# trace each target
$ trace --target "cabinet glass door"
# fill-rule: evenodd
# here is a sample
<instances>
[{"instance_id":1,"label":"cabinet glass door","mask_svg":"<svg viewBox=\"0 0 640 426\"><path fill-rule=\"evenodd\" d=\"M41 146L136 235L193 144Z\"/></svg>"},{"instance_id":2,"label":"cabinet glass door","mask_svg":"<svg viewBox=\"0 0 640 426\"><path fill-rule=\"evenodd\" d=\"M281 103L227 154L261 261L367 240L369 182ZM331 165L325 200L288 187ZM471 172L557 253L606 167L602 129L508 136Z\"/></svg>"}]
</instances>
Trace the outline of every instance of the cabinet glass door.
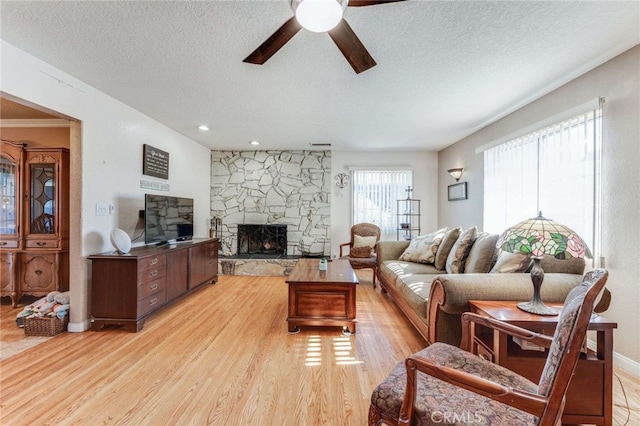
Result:
<instances>
[{"instance_id":1,"label":"cabinet glass door","mask_svg":"<svg viewBox=\"0 0 640 426\"><path fill-rule=\"evenodd\" d=\"M30 234L54 234L55 214L55 164L35 164L30 166L30 198L29 202L30 212Z\"/></svg>"},{"instance_id":2,"label":"cabinet glass door","mask_svg":"<svg viewBox=\"0 0 640 426\"><path fill-rule=\"evenodd\" d=\"M17 235L17 189L16 185L17 167L11 160L3 156L0 156L0 181L1 187L0 191L1 199L0 222L0 235Z\"/></svg>"}]
</instances>

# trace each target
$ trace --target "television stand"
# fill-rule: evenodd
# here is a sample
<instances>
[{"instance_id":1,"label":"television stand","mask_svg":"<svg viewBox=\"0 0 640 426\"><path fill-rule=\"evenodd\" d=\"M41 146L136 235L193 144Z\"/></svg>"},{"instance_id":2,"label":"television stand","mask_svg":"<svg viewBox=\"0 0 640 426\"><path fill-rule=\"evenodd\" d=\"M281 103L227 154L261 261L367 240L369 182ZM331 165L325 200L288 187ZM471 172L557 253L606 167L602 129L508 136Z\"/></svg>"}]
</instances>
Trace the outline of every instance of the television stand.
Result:
<instances>
[{"instance_id":1,"label":"television stand","mask_svg":"<svg viewBox=\"0 0 640 426\"><path fill-rule=\"evenodd\" d=\"M91 313L92 329L99 330L117 327L136 332L141 330L146 319L154 313L168 306L172 303L211 282L218 282L218 239L200 238L184 242L191 244L170 244L160 247L153 245L135 247L126 255L109 252L90 256L92 272Z\"/></svg>"}]
</instances>

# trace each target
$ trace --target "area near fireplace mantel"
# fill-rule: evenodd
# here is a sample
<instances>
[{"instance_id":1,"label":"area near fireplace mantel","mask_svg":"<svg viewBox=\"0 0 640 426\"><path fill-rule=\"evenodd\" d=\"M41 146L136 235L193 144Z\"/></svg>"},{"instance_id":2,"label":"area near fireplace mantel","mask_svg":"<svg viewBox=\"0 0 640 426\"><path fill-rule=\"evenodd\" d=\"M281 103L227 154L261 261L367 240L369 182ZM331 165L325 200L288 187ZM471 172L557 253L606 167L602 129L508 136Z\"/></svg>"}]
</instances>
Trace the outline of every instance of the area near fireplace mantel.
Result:
<instances>
[{"instance_id":1,"label":"area near fireplace mantel","mask_svg":"<svg viewBox=\"0 0 640 426\"><path fill-rule=\"evenodd\" d=\"M329 255L331 216L331 151L211 151L211 217L222 220L220 241L222 256L239 254L238 245L238 226L246 224L269 224L286 225L286 256L299 256L312 254Z\"/></svg>"},{"instance_id":2,"label":"area near fireplace mantel","mask_svg":"<svg viewBox=\"0 0 640 426\"><path fill-rule=\"evenodd\" d=\"M238 240L237 245L237 258L258 256L261 258L276 258L287 255L287 224L238 224L238 229L237 236Z\"/></svg>"}]
</instances>

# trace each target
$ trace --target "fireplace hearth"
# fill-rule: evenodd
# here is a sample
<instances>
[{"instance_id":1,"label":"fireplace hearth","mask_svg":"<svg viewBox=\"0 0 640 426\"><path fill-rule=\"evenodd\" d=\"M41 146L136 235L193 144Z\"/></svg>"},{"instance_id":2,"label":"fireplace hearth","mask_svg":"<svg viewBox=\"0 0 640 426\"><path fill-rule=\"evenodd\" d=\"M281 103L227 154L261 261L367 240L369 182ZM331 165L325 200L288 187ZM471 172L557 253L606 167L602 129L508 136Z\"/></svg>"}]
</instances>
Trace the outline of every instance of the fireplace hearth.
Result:
<instances>
[{"instance_id":1,"label":"fireplace hearth","mask_svg":"<svg viewBox=\"0 0 640 426\"><path fill-rule=\"evenodd\" d=\"M238 224L237 256L252 256L257 255L261 257L275 257L286 256L287 246L287 225L283 224Z\"/></svg>"}]
</instances>

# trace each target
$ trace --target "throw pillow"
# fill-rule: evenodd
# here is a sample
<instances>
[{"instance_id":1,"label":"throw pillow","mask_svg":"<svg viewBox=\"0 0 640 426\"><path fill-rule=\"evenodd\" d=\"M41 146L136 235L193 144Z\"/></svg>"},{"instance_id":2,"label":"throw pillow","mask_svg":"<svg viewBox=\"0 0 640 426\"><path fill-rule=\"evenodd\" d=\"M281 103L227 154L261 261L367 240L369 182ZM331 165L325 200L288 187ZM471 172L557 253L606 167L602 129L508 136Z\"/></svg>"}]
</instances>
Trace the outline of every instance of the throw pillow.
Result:
<instances>
[{"instance_id":1,"label":"throw pillow","mask_svg":"<svg viewBox=\"0 0 640 426\"><path fill-rule=\"evenodd\" d=\"M530 254L524 253L512 253L504 251L501 251L498 256L496 263L489 273L523 273L527 271L531 262Z\"/></svg>"},{"instance_id":2,"label":"throw pillow","mask_svg":"<svg viewBox=\"0 0 640 426\"><path fill-rule=\"evenodd\" d=\"M366 236L354 235L354 240L353 247L351 248L365 247L369 247L372 249L374 248L377 241L377 240L376 236Z\"/></svg>"},{"instance_id":3,"label":"throw pillow","mask_svg":"<svg viewBox=\"0 0 640 426\"><path fill-rule=\"evenodd\" d=\"M415 237L411 240L410 244L400 257L399 260L412 262L425 263L434 263L438 248L448 228L444 228L429 234Z\"/></svg>"},{"instance_id":4,"label":"throw pillow","mask_svg":"<svg viewBox=\"0 0 640 426\"><path fill-rule=\"evenodd\" d=\"M368 246L363 246L365 247L355 247L351 248L349 255L349 257L354 258L366 258L371 257L372 253L372 248Z\"/></svg>"},{"instance_id":5,"label":"throw pillow","mask_svg":"<svg viewBox=\"0 0 640 426\"><path fill-rule=\"evenodd\" d=\"M488 273L491 269L492 265L495 260L497 251L495 246L500 235L496 234L490 234L486 232L482 232L477 238L473 245L465 262L464 269L464 273Z\"/></svg>"},{"instance_id":6,"label":"throw pillow","mask_svg":"<svg viewBox=\"0 0 640 426\"><path fill-rule=\"evenodd\" d=\"M462 230L458 227L450 230L446 232L438 248L434 265L438 270L444 270L449 252L457 240Z\"/></svg>"},{"instance_id":7,"label":"throw pillow","mask_svg":"<svg viewBox=\"0 0 640 426\"><path fill-rule=\"evenodd\" d=\"M553 256L548 255L544 255L543 259L541 260L540 265L545 272L546 273L566 273L583 275L585 268L585 258L572 258L564 260L554 258Z\"/></svg>"},{"instance_id":8,"label":"throw pillow","mask_svg":"<svg viewBox=\"0 0 640 426\"><path fill-rule=\"evenodd\" d=\"M462 233L455 242L448 255L445 265L447 273L452 274L460 273L464 272L464 264L469 252L477 237L477 227L473 226Z\"/></svg>"}]
</instances>

